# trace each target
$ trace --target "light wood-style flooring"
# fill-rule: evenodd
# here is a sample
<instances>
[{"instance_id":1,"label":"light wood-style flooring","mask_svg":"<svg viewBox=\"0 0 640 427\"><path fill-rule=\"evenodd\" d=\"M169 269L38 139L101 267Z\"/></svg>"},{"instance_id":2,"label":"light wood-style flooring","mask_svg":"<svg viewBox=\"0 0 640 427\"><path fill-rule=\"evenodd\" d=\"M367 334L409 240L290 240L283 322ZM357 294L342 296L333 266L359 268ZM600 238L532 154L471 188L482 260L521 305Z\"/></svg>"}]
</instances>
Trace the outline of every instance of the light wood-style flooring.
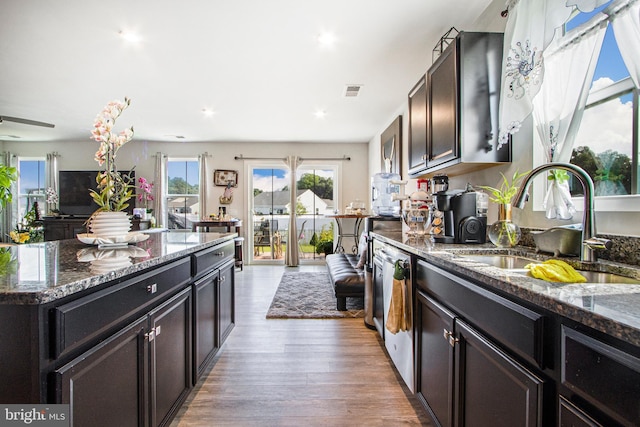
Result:
<instances>
[{"instance_id":1,"label":"light wood-style flooring","mask_svg":"<svg viewBox=\"0 0 640 427\"><path fill-rule=\"evenodd\" d=\"M236 325L225 344L172 423L172 427L209 426L378 426L431 425L426 414L404 384L392 365L376 332L366 328L362 319L322 319L318 320L266 319L266 314L285 267L252 265L236 272ZM295 268L301 271L327 271L325 266L304 266Z\"/></svg>"}]
</instances>

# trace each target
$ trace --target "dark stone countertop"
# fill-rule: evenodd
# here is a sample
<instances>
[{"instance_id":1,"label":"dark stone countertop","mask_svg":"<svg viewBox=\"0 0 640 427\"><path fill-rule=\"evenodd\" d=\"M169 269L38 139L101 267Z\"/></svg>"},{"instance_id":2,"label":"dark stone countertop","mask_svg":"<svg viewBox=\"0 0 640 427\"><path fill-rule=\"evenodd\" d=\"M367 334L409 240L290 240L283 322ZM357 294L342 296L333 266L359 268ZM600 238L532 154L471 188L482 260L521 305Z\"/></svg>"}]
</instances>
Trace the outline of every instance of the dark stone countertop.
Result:
<instances>
[{"instance_id":1,"label":"dark stone countertop","mask_svg":"<svg viewBox=\"0 0 640 427\"><path fill-rule=\"evenodd\" d=\"M640 285L632 284L572 284L554 283L541 280L512 271L506 270L464 257L464 255L476 253L487 254L509 253L543 261L553 257L535 253L531 248L518 246L512 249L500 249L491 244L477 245L437 244L422 240L408 239L401 233L374 233L374 237L414 254L433 264L480 283L487 288L518 298L636 346L640 346ZM592 264L582 263L574 258L561 258L576 268L598 271L611 272L640 280L640 267L602 260Z\"/></svg>"},{"instance_id":2,"label":"dark stone countertop","mask_svg":"<svg viewBox=\"0 0 640 427\"><path fill-rule=\"evenodd\" d=\"M0 304L14 304L18 305L47 303L83 290L136 273L232 239L237 233L160 232L162 233L150 233L147 240L116 249L100 249L96 246L86 244L74 239L12 246L0 248Z\"/></svg>"}]
</instances>

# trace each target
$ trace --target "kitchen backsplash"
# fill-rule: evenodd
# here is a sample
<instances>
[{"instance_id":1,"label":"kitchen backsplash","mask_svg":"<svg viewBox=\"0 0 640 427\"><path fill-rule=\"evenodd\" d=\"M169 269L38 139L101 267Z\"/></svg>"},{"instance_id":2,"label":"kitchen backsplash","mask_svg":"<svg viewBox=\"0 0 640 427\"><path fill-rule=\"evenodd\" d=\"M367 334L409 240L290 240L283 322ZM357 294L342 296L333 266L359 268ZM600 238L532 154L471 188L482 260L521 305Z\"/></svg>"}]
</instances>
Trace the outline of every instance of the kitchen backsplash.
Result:
<instances>
[{"instance_id":1,"label":"kitchen backsplash","mask_svg":"<svg viewBox=\"0 0 640 427\"><path fill-rule=\"evenodd\" d=\"M615 235L598 234L599 237L611 240L613 245L611 250L596 250L597 258L636 266L640 266L640 238L636 237L632 237ZM521 245L535 248L535 244L530 231L537 231L542 229L522 228L522 237L519 243Z\"/></svg>"}]
</instances>

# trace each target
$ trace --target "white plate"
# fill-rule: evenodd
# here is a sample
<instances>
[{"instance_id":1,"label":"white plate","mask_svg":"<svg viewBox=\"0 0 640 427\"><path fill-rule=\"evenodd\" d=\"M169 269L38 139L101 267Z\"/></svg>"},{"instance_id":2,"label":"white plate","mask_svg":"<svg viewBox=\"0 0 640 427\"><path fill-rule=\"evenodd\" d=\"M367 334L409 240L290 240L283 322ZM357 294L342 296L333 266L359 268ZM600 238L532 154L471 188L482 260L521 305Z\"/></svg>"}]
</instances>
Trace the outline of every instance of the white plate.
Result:
<instances>
[{"instance_id":1,"label":"white plate","mask_svg":"<svg viewBox=\"0 0 640 427\"><path fill-rule=\"evenodd\" d=\"M83 243L87 244L98 245L120 244L125 243L134 243L141 242L148 239L150 235L137 232L130 232L126 234L121 236L115 236L111 237L107 236L100 236L93 234L85 233L77 235L77 239Z\"/></svg>"}]
</instances>

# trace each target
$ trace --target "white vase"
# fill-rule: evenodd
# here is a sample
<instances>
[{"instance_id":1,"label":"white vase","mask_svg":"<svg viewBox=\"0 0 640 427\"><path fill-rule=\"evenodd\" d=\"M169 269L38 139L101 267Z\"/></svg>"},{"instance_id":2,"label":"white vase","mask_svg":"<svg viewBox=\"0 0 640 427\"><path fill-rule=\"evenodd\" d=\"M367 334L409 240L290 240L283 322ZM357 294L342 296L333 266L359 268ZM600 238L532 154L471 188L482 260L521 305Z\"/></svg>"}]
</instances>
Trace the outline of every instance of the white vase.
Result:
<instances>
[{"instance_id":1,"label":"white vase","mask_svg":"<svg viewBox=\"0 0 640 427\"><path fill-rule=\"evenodd\" d=\"M89 227L91 234L102 237L113 237L126 236L131 228L131 220L126 212L109 212L108 211L95 213L90 220Z\"/></svg>"}]
</instances>

